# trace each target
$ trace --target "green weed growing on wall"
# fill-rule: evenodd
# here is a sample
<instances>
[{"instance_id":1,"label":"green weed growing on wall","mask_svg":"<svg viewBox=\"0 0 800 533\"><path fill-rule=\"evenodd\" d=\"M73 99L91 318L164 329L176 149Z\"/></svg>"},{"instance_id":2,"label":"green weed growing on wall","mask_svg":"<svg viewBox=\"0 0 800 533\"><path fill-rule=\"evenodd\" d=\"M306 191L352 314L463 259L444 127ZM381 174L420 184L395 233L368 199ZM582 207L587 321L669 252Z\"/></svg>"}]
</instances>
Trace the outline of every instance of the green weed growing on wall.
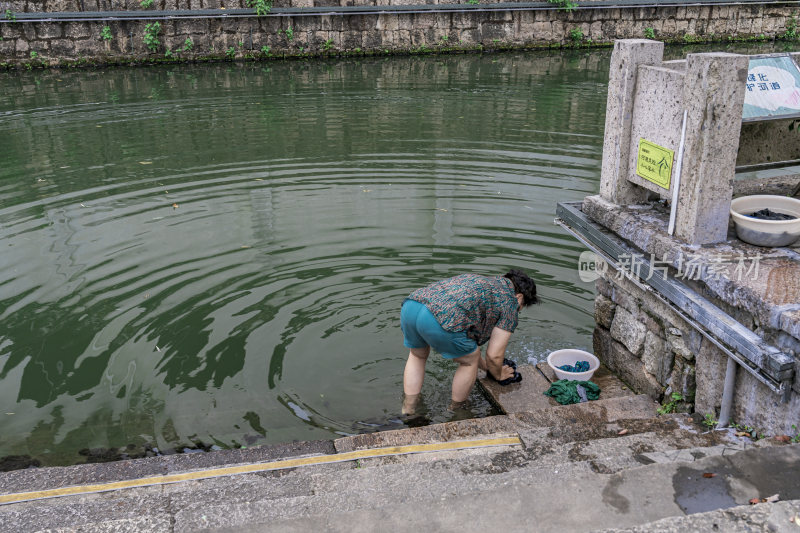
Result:
<instances>
[{"instance_id":1,"label":"green weed growing on wall","mask_svg":"<svg viewBox=\"0 0 800 533\"><path fill-rule=\"evenodd\" d=\"M257 16L263 16L269 13L272 7L272 0L247 0L246 6L254 9Z\"/></svg>"},{"instance_id":2,"label":"green weed growing on wall","mask_svg":"<svg viewBox=\"0 0 800 533\"><path fill-rule=\"evenodd\" d=\"M10 21L14 22L16 21L16 17L14 12L10 9L6 9L4 13L4 18Z\"/></svg>"},{"instance_id":3,"label":"green weed growing on wall","mask_svg":"<svg viewBox=\"0 0 800 533\"><path fill-rule=\"evenodd\" d=\"M101 30L100 34L100 38L105 41L111 41L113 38L111 31L109 26L104 26Z\"/></svg>"},{"instance_id":4,"label":"green weed growing on wall","mask_svg":"<svg viewBox=\"0 0 800 533\"><path fill-rule=\"evenodd\" d=\"M323 44L322 48L323 48L324 51L329 51L332 49L333 45L333 39L327 39Z\"/></svg>"},{"instance_id":5,"label":"green weed growing on wall","mask_svg":"<svg viewBox=\"0 0 800 533\"><path fill-rule=\"evenodd\" d=\"M159 34L161 30L161 25L158 21L145 25L143 40L147 48L152 52L156 52L160 44L159 38Z\"/></svg>"},{"instance_id":6,"label":"green weed growing on wall","mask_svg":"<svg viewBox=\"0 0 800 533\"><path fill-rule=\"evenodd\" d=\"M144 9L148 9L154 6L154 0L141 0L140 2L140 6Z\"/></svg>"},{"instance_id":7,"label":"green weed growing on wall","mask_svg":"<svg viewBox=\"0 0 800 533\"><path fill-rule=\"evenodd\" d=\"M289 41L293 40L294 32L293 27L289 27L285 30L279 30L278 33L283 33L288 41Z\"/></svg>"},{"instance_id":8,"label":"green weed growing on wall","mask_svg":"<svg viewBox=\"0 0 800 533\"><path fill-rule=\"evenodd\" d=\"M271 47L266 45L262 46L260 52L266 56L270 56L271 54Z\"/></svg>"},{"instance_id":9,"label":"green weed growing on wall","mask_svg":"<svg viewBox=\"0 0 800 533\"><path fill-rule=\"evenodd\" d=\"M650 39L655 39L655 32L653 27L646 27L644 30L644 34L645 38Z\"/></svg>"},{"instance_id":10,"label":"green weed growing on wall","mask_svg":"<svg viewBox=\"0 0 800 533\"><path fill-rule=\"evenodd\" d=\"M584 39L584 34L581 28L573 28L570 32L570 38L574 44L580 44Z\"/></svg>"},{"instance_id":11,"label":"green weed growing on wall","mask_svg":"<svg viewBox=\"0 0 800 533\"><path fill-rule=\"evenodd\" d=\"M790 40L798 40L798 22L796 17L796 13L793 13L787 20L785 25L786 29L782 36L783 39Z\"/></svg>"},{"instance_id":12,"label":"green weed growing on wall","mask_svg":"<svg viewBox=\"0 0 800 533\"><path fill-rule=\"evenodd\" d=\"M184 42L183 46L180 51L186 52L191 51L193 48L194 44L191 38L187 38Z\"/></svg>"},{"instance_id":13,"label":"green weed growing on wall","mask_svg":"<svg viewBox=\"0 0 800 533\"><path fill-rule=\"evenodd\" d=\"M663 404L656 410L659 415L674 413L678 407L678 403L684 400L684 398L682 394L675 392L670 395L671 400Z\"/></svg>"},{"instance_id":14,"label":"green weed growing on wall","mask_svg":"<svg viewBox=\"0 0 800 533\"><path fill-rule=\"evenodd\" d=\"M577 2L574 0L547 0L548 2L557 6L561 10L568 12L570 12L577 8Z\"/></svg>"},{"instance_id":15,"label":"green weed growing on wall","mask_svg":"<svg viewBox=\"0 0 800 533\"><path fill-rule=\"evenodd\" d=\"M235 47L231 46L231 47L227 49L225 53L226 57L230 60L234 60L236 52Z\"/></svg>"}]
</instances>

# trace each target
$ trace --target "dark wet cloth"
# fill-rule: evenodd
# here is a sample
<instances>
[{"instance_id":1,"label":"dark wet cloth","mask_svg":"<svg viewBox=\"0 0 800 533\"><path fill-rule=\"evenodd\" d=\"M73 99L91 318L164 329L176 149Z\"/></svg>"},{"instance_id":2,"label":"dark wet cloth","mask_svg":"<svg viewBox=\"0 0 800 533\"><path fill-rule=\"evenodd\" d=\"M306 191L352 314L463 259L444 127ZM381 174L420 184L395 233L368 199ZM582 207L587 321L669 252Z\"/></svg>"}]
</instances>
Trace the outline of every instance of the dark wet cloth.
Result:
<instances>
[{"instance_id":1,"label":"dark wet cloth","mask_svg":"<svg viewBox=\"0 0 800 533\"><path fill-rule=\"evenodd\" d=\"M503 365L509 366L514 369L514 375L510 378L502 380L498 380L487 370L486 374L488 378L494 381L503 386L519 382L523 379L520 373L516 371L516 363L509 359L503 359Z\"/></svg>"},{"instance_id":2,"label":"dark wet cloth","mask_svg":"<svg viewBox=\"0 0 800 533\"><path fill-rule=\"evenodd\" d=\"M767 208L754 212L746 216L753 218L764 220L776 221L795 220L797 217L788 214L773 212Z\"/></svg>"},{"instance_id":3,"label":"dark wet cloth","mask_svg":"<svg viewBox=\"0 0 800 533\"><path fill-rule=\"evenodd\" d=\"M560 404L564 405L577 403L581 403L581 397L576 386L581 386L585 391L587 399L591 401L598 399L601 391L598 385L590 381L559 380L553 383L548 390L543 393L546 395L552 397Z\"/></svg>"},{"instance_id":4,"label":"dark wet cloth","mask_svg":"<svg viewBox=\"0 0 800 533\"><path fill-rule=\"evenodd\" d=\"M483 345L489 340L494 326L513 333L518 323L518 304L512 282L505 277L490 277L473 274L464 274L436 282L424 288L415 291L406 298L424 304L431 312L444 330L451 332L464 331L468 338L475 340L478 345Z\"/></svg>"},{"instance_id":5,"label":"dark wet cloth","mask_svg":"<svg viewBox=\"0 0 800 533\"><path fill-rule=\"evenodd\" d=\"M577 373L586 372L590 370L590 363L586 361L577 361L574 366L567 364L557 367L561 370L568 372Z\"/></svg>"}]
</instances>

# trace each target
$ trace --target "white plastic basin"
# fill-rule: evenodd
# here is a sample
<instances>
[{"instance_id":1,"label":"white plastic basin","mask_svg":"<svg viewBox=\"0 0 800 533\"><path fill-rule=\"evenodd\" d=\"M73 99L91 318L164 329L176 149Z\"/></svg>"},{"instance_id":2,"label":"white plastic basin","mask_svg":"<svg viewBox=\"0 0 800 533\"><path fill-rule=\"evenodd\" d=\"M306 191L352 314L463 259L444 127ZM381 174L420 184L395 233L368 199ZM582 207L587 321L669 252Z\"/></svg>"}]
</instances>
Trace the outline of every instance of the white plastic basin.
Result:
<instances>
[{"instance_id":1,"label":"white plastic basin","mask_svg":"<svg viewBox=\"0 0 800 533\"><path fill-rule=\"evenodd\" d=\"M789 246L800 238L800 200L794 198L774 195L752 195L732 199L730 212L734 222L738 238L743 241L757 246L768 247L778 247ZM762 220L746 216L747 215L765 208L777 213L786 214L798 217L794 220L777 221L769 220Z\"/></svg>"},{"instance_id":2,"label":"white plastic basin","mask_svg":"<svg viewBox=\"0 0 800 533\"><path fill-rule=\"evenodd\" d=\"M589 381L600 365L599 359L592 354L583 350L571 349L564 349L551 352L547 358L547 363L553 370L559 379L585 381ZM567 364L574 366L577 361L587 361L590 365L590 370L585 372L567 372L557 367Z\"/></svg>"}]
</instances>

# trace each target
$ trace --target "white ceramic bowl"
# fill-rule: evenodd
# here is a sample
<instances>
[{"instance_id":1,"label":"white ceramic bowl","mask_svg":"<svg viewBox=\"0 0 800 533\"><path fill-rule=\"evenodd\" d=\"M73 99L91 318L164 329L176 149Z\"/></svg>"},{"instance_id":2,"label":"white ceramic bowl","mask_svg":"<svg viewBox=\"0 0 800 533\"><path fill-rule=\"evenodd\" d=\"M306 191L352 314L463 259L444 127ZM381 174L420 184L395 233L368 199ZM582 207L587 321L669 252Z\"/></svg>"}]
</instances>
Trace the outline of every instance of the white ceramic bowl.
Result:
<instances>
[{"instance_id":1,"label":"white ceramic bowl","mask_svg":"<svg viewBox=\"0 0 800 533\"><path fill-rule=\"evenodd\" d=\"M589 381L600 365L599 359L592 354L583 350L571 349L564 349L551 352L546 359L548 364L553 370L559 379L585 381ZM565 372L557 367L567 364L574 366L577 361L587 361L590 365L590 370L585 372Z\"/></svg>"},{"instance_id":2,"label":"white ceramic bowl","mask_svg":"<svg viewBox=\"0 0 800 533\"><path fill-rule=\"evenodd\" d=\"M738 238L743 241L757 246L768 247L778 247L789 246L800 238L800 200L794 198L774 195L751 195L734 199L731 203L730 212L734 222ZM786 214L798 217L794 220L777 221L763 220L745 216L765 208L777 213Z\"/></svg>"}]
</instances>

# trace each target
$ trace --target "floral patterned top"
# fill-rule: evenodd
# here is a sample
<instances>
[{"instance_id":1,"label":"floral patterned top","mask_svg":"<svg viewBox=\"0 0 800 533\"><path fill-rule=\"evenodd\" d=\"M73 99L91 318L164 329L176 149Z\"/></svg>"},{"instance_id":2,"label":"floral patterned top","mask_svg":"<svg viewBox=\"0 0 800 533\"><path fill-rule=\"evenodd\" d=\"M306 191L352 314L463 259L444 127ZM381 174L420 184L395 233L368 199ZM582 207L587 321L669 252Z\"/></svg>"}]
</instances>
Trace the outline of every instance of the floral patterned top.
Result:
<instances>
[{"instance_id":1,"label":"floral patterned top","mask_svg":"<svg viewBox=\"0 0 800 533\"><path fill-rule=\"evenodd\" d=\"M473 274L464 274L436 282L426 287L412 292L407 298L423 304L430 310L444 330L452 332L463 331L479 345L485 344L489 339L494 326L512 333L518 324L518 302L515 296L513 285L509 279L500 276L490 277Z\"/></svg>"}]
</instances>

